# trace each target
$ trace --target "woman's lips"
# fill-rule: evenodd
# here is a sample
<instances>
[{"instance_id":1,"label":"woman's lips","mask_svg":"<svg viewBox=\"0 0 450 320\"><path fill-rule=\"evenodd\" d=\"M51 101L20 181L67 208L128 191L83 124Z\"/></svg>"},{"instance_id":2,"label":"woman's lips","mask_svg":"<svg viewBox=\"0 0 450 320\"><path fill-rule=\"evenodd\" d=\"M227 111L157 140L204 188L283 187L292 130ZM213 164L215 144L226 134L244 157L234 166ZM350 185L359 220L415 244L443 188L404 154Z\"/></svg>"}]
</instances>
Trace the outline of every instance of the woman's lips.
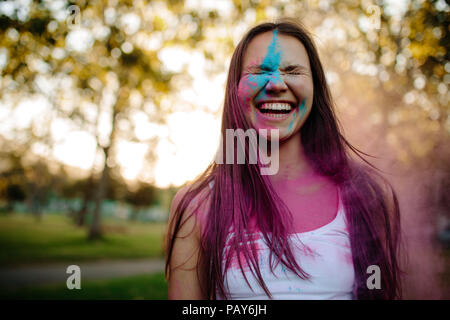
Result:
<instances>
[{"instance_id":1,"label":"woman's lips","mask_svg":"<svg viewBox=\"0 0 450 320\"><path fill-rule=\"evenodd\" d=\"M282 121L288 118L295 109L292 103L288 102L262 102L264 103L259 103L256 107L259 116L270 121Z\"/></svg>"}]
</instances>

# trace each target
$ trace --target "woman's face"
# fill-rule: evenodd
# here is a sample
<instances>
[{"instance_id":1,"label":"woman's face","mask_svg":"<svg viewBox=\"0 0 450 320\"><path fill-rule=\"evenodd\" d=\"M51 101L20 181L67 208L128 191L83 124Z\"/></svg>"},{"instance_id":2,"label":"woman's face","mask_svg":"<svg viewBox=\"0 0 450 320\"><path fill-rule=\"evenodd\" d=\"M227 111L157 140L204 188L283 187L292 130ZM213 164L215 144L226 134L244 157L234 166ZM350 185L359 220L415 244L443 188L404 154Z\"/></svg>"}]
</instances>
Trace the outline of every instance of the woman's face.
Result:
<instances>
[{"instance_id":1,"label":"woman's face","mask_svg":"<svg viewBox=\"0 0 450 320\"><path fill-rule=\"evenodd\" d=\"M313 99L313 84L308 55L302 43L294 37L280 34L275 30L257 35L250 42L245 52L239 85L239 97L244 103L245 112L247 119L256 130L265 129L279 129L280 141L287 139L299 131L311 110Z\"/></svg>"}]
</instances>

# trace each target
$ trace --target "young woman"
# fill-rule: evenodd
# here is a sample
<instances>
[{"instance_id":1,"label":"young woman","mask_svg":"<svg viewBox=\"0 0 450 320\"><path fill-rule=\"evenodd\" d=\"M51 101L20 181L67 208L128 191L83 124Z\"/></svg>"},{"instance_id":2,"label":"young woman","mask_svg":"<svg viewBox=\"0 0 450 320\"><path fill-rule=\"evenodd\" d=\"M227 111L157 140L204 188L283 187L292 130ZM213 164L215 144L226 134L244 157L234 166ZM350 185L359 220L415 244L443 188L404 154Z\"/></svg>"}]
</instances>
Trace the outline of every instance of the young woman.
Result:
<instances>
[{"instance_id":1,"label":"young woman","mask_svg":"<svg viewBox=\"0 0 450 320\"><path fill-rule=\"evenodd\" d=\"M178 192L173 201L169 221L167 248L166 275L169 282L169 299L394 299L400 297L400 286L398 257L399 235L399 207L394 191L342 136L333 109L333 103L317 51L307 31L299 23L285 20L278 23L263 23L251 29L239 43L232 57L226 89L222 125L222 138L228 129L253 129L259 132L276 129L279 135L279 148L271 151L279 160L278 171L271 175L261 173L262 162L252 163L246 153L246 163L212 163L196 181ZM236 146L223 139L221 152L238 151Z\"/></svg>"}]
</instances>

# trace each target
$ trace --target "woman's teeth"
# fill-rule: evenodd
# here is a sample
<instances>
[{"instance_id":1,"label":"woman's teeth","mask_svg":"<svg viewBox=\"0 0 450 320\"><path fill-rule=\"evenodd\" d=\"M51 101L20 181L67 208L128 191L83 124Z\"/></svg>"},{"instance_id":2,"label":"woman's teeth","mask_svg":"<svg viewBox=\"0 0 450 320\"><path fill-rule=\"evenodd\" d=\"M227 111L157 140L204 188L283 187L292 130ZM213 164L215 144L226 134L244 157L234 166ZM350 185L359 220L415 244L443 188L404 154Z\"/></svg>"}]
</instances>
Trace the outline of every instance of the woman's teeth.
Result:
<instances>
[{"instance_id":1,"label":"woman's teeth","mask_svg":"<svg viewBox=\"0 0 450 320\"><path fill-rule=\"evenodd\" d=\"M280 119L284 117L284 114L270 113L265 113L266 116L274 118L278 118Z\"/></svg>"},{"instance_id":2,"label":"woman's teeth","mask_svg":"<svg viewBox=\"0 0 450 320\"><path fill-rule=\"evenodd\" d=\"M285 114L289 113L292 109L291 105L288 103L264 103L259 106L259 110L264 114L271 117L276 118L283 118Z\"/></svg>"},{"instance_id":3,"label":"woman's teeth","mask_svg":"<svg viewBox=\"0 0 450 320\"><path fill-rule=\"evenodd\" d=\"M285 110L290 111L291 109L291 105L288 103L263 103L262 105L261 103L260 109L267 110Z\"/></svg>"}]
</instances>

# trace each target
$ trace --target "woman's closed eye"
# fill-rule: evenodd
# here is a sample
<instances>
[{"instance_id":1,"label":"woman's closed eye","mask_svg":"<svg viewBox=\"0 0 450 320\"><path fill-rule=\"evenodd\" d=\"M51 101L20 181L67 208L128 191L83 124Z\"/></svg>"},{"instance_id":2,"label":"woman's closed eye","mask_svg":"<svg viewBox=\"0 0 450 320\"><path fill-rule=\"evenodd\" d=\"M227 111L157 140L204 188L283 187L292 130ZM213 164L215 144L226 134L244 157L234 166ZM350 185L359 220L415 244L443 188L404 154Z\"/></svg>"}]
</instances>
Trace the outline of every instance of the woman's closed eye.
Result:
<instances>
[{"instance_id":1,"label":"woman's closed eye","mask_svg":"<svg viewBox=\"0 0 450 320\"><path fill-rule=\"evenodd\" d=\"M294 70L292 71L280 71L280 74L285 75L285 74L292 75L300 75L304 73L300 71L296 71ZM263 75L273 73L272 71L258 70L260 71L254 71L249 74L258 75Z\"/></svg>"},{"instance_id":2,"label":"woman's closed eye","mask_svg":"<svg viewBox=\"0 0 450 320\"><path fill-rule=\"evenodd\" d=\"M286 71L282 72L282 74L295 75L299 75L303 74L302 72L298 71Z\"/></svg>"},{"instance_id":3,"label":"woman's closed eye","mask_svg":"<svg viewBox=\"0 0 450 320\"><path fill-rule=\"evenodd\" d=\"M305 71L301 70L297 68L291 68L293 69L282 70L282 73L285 74L294 75L298 75L305 74Z\"/></svg>"},{"instance_id":4,"label":"woman's closed eye","mask_svg":"<svg viewBox=\"0 0 450 320\"><path fill-rule=\"evenodd\" d=\"M293 66L288 66L284 68L280 69L281 73L291 75L297 75L308 74L307 70L303 67L298 65L291 65Z\"/></svg>"},{"instance_id":5,"label":"woman's closed eye","mask_svg":"<svg viewBox=\"0 0 450 320\"><path fill-rule=\"evenodd\" d=\"M261 69L256 69L258 70L254 70L250 73L255 74L266 74L271 72L271 70Z\"/></svg>"},{"instance_id":6,"label":"woman's closed eye","mask_svg":"<svg viewBox=\"0 0 450 320\"><path fill-rule=\"evenodd\" d=\"M307 72L298 68L287 68L285 69L281 69L279 70L280 74L285 75L298 75L307 74ZM265 75L270 74L275 72L273 70L269 70L263 69L257 68L259 69L255 69L249 70L244 74L257 75Z\"/></svg>"}]
</instances>

